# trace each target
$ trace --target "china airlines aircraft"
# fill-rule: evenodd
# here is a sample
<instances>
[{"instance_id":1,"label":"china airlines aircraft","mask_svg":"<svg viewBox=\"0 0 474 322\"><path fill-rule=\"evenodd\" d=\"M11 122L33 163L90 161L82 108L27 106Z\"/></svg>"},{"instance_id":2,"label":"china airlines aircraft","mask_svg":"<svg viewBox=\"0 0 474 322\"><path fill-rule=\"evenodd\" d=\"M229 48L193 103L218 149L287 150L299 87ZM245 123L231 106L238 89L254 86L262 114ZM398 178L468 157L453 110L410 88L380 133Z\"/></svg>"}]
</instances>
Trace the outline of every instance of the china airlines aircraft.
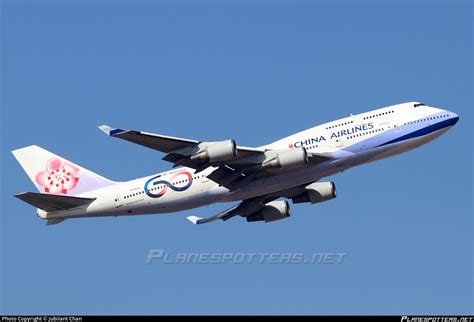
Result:
<instances>
[{"instance_id":1,"label":"china airlines aircraft","mask_svg":"<svg viewBox=\"0 0 474 322\"><path fill-rule=\"evenodd\" d=\"M249 222L259 221L270 222L290 217L289 201L280 199L289 199L294 203L318 203L336 198L336 190L334 182L320 182L323 178L362 164L382 159L408 151L430 142L450 129L460 119L455 113L416 102L411 102L382 108L365 113L350 116L305 130L267 145L256 148L237 146L234 140L208 142L167 136L139 131L117 129L103 124L99 128L109 136L122 139L165 153L163 160L173 163L173 170L125 182L114 182L34 145L12 151L14 155L39 191L20 193L15 196L37 208L37 214L49 224L57 224L67 219L87 217L156 214L181 211L219 202L238 202L232 207L214 216L205 219L194 216L187 217L193 224L204 224L218 219L227 220L239 214Z\"/></svg>"}]
</instances>

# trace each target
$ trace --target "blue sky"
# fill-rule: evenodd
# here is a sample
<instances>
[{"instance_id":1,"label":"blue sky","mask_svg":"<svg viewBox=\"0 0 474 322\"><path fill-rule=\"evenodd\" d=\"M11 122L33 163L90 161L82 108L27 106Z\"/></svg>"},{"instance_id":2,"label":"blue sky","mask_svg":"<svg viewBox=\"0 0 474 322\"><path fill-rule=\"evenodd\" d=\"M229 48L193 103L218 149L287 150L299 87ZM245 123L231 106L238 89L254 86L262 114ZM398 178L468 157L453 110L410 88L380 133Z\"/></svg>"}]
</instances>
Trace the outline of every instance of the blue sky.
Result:
<instances>
[{"instance_id":1,"label":"blue sky","mask_svg":"<svg viewBox=\"0 0 474 322\"><path fill-rule=\"evenodd\" d=\"M124 1L48 2L2 1L2 63L1 142L2 146L1 241L1 313L12 314L177 314L427 314L473 313L472 97L472 30L473 10L471 2L333 2L248 1L241 3ZM409 153L332 176L338 187L338 199L317 205L294 205L291 219L269 224L249 224L239 218L197 227L184 220L189 215L208 217L230 206L221 204L170 215L74 220L48 227L36 217L34 209L14 198L12 194L35 189L9 151L34 143L114 180L130 179L170 169L160 153L103 135L96 126L104 124L202 140L234 139L241 145L258 146L326 121L388 105L415 100L459 113L458 125L436 141ZM157 247L173 253L184 252L340 252L349 254L342 264L211 264L173 265L160 263L144 264L149 250Z\"/></svg>"}]
</instances>

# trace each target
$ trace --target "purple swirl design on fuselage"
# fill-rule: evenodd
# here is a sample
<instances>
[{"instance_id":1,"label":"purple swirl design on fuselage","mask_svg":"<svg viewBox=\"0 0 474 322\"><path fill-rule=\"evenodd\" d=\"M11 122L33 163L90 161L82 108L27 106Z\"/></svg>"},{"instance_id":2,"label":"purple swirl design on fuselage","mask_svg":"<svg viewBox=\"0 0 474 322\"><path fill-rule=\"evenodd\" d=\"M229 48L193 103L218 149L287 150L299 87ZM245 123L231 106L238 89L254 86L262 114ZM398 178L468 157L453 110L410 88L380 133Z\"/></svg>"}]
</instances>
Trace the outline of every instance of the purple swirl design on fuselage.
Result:
<instances>
[{"instance_id":1,"label":"purple swirl design on fuselage","mask_svg":"<svg viewBox=\"0 0 474 322\"><path fill-rule=\"evenodd\" d=\"M144 190L147 195L152 198L158 198L164 195L168 190L168 188L174 191L179 192L187 190L192 184L193 180L192 174L187 171L181 171L174 174L167 180L161 180L153 181L161 177L161 175L158 175L147 180L144 186ZM179 176L186 176L187 180L186 185L182 186L173 185L173 180ZM161 189L155 192L153 187L163 185Z\"/></svg>"}]
</instances>

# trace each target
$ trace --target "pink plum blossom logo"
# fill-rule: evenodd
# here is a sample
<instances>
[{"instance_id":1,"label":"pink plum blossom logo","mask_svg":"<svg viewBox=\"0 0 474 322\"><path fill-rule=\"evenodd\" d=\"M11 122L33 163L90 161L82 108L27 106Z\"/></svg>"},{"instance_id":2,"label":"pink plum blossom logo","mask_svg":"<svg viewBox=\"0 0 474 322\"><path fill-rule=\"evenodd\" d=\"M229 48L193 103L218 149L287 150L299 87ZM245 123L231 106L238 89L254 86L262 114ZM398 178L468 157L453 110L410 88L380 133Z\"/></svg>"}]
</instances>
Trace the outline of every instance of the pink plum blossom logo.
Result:
<instances>
[{"instance_id":1,"label":"pink plum blossom logo","mask_svg":"<svg viewBox=\"0 0 474 322\"><path fill-rule=\"evenodd\" d=\"M79 171L79 169L73 165L57 157L54 157L47 161L46 166L46 171L39 172L36 176L36 182L43 187L46 193L57 194L68 194L68 190L69 191L75 188L80 178L75 176Z\"/></svg>"}]
</instances>

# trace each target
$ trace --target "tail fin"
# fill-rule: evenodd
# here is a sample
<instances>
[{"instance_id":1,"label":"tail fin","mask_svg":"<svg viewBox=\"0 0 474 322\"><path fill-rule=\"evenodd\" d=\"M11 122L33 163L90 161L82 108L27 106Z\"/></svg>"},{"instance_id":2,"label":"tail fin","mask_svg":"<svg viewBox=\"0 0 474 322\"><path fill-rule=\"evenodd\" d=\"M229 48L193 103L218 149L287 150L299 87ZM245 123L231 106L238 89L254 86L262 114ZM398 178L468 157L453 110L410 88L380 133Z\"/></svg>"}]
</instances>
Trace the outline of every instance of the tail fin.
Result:
<instances>
[{"instance_id":1,"label":"tail fin","mask_svg":"<svg viewBox=\"0 0 474 322\"><path fill-rule=\"evenodd\" d=\"M12 151L13 154L36 187L42 193L47 193L61 195L69 195L74 196L114 184L114 182L109 180L75 164L60 157L36 145L26 147Z\"/></svg>"}]
</instances>

